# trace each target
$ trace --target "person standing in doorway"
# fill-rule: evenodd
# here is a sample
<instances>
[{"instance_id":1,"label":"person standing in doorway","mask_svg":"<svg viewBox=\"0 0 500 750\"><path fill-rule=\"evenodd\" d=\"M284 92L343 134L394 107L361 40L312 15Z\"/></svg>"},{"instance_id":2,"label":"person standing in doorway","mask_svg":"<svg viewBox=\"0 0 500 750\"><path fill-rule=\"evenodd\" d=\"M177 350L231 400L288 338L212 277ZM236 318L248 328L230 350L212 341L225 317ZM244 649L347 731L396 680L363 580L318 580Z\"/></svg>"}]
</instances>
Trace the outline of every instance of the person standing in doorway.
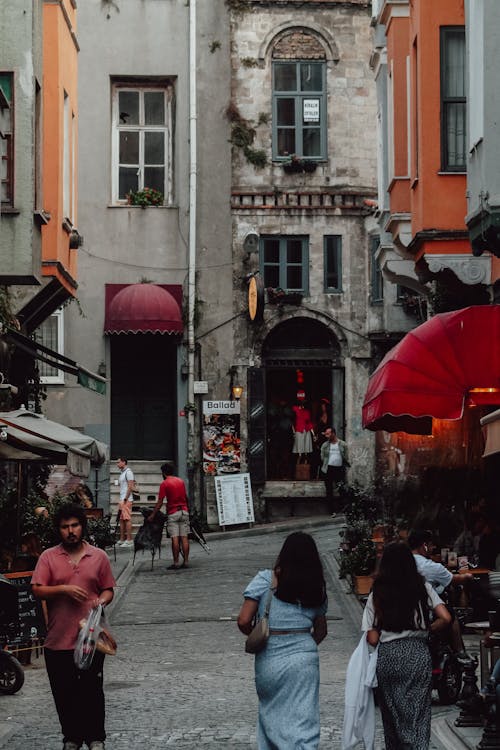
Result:
<instances>
[{"instance_id":1,"label":"person standing in doorway","mask_svg":"<svg viewBox=\"0 0 500 750\"><path fill-rule=\"evenodd\" d=\"M174 466L167 462L161 466L163 480L159 487L158 500L152 512L148 518L149 522L153 521L157 512L161 509L164 499L167 504L167 533L171 540L173 560L173 564L169 566L168 570L175 570L188 567L189 549L189 541L188 537L190 526L188 500L184 481L179 477L175 476ZM179 558L181 545L184 560L181 566L179 563Z\"/></svg>"},{"instance_id":2,"label":"person standing in doorway","mask_svg":"<svg viewBox=\"0 0 500 750\"><path fill-rule=\"evenodd\" d=\"M87 543L84 539L86 528L86 518L84 508L75 504L65 504L59 508L54 517L54 526L61 541L57 546L47 549L41 554L32 577L33 595L47 602L48 619L47 634L44 646L46 668L63 735L63 750L79 750L85 742L91 750L104 750L105 732L105 701L103 687L103 670L104 654L96 650L89 670L79 670L74 663L74 650L78 637L80 621L88 616L89 610L99 605L105 606L113 600L115 582L108 557L104 551Z\"/></svg>"},{"instance_id":3,"label":"person standing in doorway","mask_svg":"<svg viewBox=\"0 0 500 750\"><path fill-rule=\"evenodd\" d=\"M326 440L321 447L321 467L324 477L326 492L326 496L329 513L334 517L341 508L343 494L342 489L346 476L346 470L350 465L348 458L348 444L337 437L335 428L331 427L326 429L324 432ZM339 492L339 499L337 500L334 494L334 487L337 487Z\"/></svg>"},{"instance_id":4,"label":"person standing in doorway","mask_svg":"<svg viewBox=\"0 0 500 750\"><path fill-rule=\"evenodd\" d=\"M118 480L120 500L119 504L120 518L120 540L118 544L123 547L129 547L133 546L132 535L132 494L134 486L134 475L132 471L128 466L127 458L122 457L117 458L117 465L121 472Z\"/></svg>"}]
</instances>

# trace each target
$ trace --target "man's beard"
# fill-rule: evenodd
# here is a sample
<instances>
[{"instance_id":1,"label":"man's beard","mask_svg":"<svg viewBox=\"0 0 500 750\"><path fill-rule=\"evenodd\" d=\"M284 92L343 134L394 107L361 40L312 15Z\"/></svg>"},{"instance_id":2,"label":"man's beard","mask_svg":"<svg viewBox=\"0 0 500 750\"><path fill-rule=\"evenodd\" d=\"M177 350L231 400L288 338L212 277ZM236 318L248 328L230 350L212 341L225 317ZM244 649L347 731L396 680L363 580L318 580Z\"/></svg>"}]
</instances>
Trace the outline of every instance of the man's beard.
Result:
<instances>
[{"instance_id":1,"label":"man's beard","mask_svg":"<svg viewBox=\"0 0 500 750\"><path fill-rule=\"evenodd\" d=\"M70 550L70 549L74 549L78 548L81 544L83 540L81 536L79 537L72 535L72 536L63 541L62 542L63 547Z\"/></svg>"}]
</instances>

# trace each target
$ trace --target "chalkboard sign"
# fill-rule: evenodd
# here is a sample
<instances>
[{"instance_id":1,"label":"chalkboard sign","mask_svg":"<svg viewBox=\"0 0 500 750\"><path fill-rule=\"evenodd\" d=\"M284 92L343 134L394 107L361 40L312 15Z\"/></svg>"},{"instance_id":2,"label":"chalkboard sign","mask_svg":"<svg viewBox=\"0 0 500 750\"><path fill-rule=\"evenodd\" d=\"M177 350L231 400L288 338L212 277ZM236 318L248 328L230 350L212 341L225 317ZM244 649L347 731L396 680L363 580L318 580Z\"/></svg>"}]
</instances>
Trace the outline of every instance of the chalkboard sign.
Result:
<instances>
[{"instance_id":1,"label":"chalkboard sign","mask_svg":"<svg viewBox=\"0 0 500 750\"><path fill-rule=\"evenodd\" d=\"M32 572L23 571L19 573L9 573L4 575L17 587L18 593L18 605L20 632L18 637L9 640L9 645L23 644L28 643L33 639L38 638L43 638L46 633L46 625L40 600L36 599L32 593L31 584Z\"/></svg>"}]
</instances>

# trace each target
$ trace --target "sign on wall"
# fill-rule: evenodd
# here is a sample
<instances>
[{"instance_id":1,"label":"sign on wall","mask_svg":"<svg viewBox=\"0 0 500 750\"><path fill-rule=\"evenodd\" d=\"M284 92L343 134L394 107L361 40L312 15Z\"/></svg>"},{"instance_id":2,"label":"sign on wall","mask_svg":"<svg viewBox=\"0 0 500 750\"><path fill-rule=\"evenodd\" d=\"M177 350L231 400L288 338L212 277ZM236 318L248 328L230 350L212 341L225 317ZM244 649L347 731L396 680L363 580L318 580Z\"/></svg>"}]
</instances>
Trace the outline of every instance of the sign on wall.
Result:
<instances>
[{"instance_id":1,"label":"sign on wall","mask_svg":"<svg viewBox=\"0 0 500 750\"><path fill-rule=\"evenodd\" d=\"M315 123L319 123L320 119L320 99L303 99L303 122Z\"/></svg>"},{"instance_id":2,"label":"sign on wall","mask_svg":"<svg viewBox=\"0 0 500 750\"><path fill-rule=\"evenodd\" d=\"M236 474L240 472L240 401L209 400L203 402L203 469L205 474L212 475L219 475Z\"/></svg>"},{"instance_id":3,"label":"sign on wall","mask_svg":"<svg viewBox=\"0 0 500 750\"><path fill-rule=\"evenodd\" d=\"M254 517L253 503L250 478L250 474L246 473L230 476L217 476L215 479L215 484L219 525L223 526L246 523L254 523Z\"/></svg>"}]
</instances>

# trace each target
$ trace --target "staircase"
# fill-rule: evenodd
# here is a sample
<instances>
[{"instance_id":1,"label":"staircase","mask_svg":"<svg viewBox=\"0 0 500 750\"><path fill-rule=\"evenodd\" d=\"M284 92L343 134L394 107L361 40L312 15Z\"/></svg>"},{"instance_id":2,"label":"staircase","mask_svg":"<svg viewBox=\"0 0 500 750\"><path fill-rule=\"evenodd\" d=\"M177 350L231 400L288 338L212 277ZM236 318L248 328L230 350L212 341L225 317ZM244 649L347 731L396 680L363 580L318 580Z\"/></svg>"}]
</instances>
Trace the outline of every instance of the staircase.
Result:
<instances>
[{"instance_id":1,"label":"staircase","mask_svg":"<svg viewBox=\"0 0 500 750\"><path fill-rule=\"evenodd\" d=\"M139 486L141 497L140 501L133 501L132 526L133 536L139 527L143 524L143 516L139 509L145 507L153 508L156 502L158 493L158 489L162 479L160 468L164 461L129 460L128 467L132 470L135 479ZM119 497L119 487L117 483L121 472L115 464L110 465L110 509L112 520L112 526L115 522L118 509Z\"/></svg>"}]
</instances>

